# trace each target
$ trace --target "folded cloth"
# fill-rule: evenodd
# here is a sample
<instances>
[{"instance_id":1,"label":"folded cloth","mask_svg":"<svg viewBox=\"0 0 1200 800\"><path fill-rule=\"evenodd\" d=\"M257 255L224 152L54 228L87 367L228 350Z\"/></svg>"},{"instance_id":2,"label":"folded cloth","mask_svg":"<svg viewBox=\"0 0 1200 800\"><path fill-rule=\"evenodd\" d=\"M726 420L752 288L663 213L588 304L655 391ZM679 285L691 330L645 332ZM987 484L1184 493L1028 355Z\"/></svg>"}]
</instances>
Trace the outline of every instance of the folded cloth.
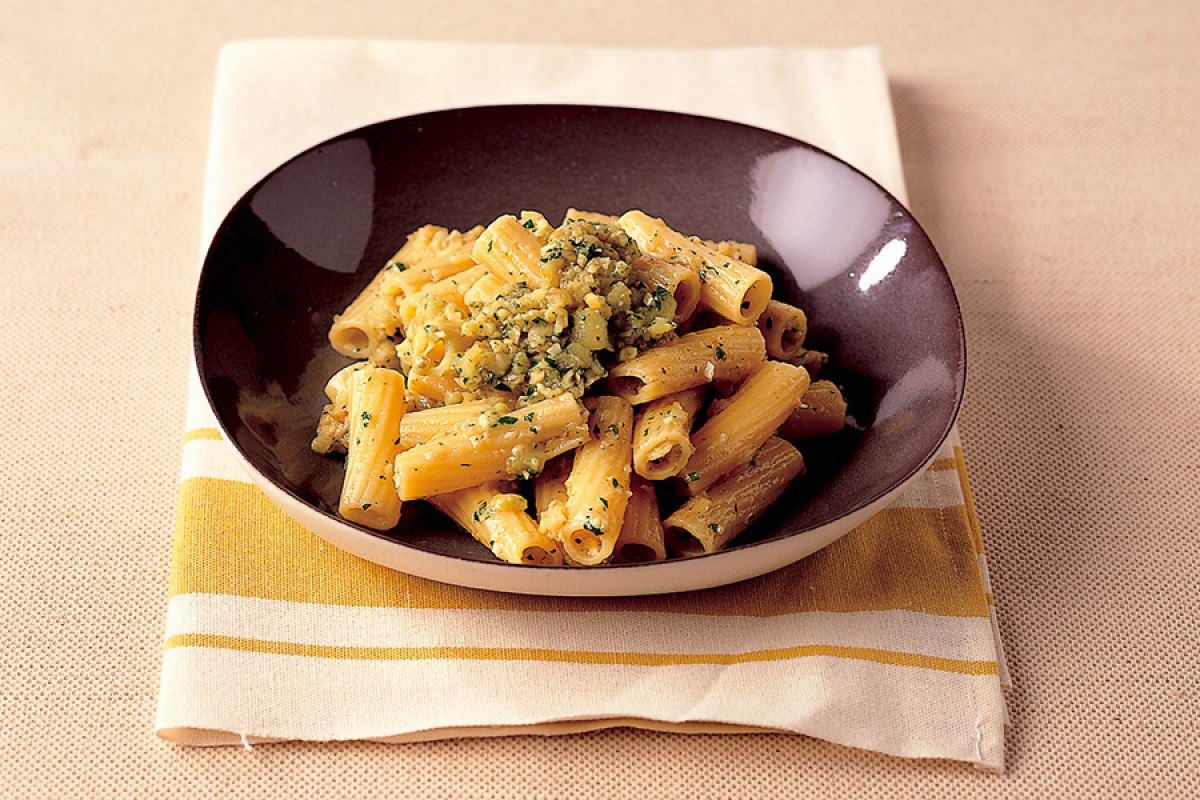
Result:
<instances>
[{"instance_id":1,"label":"folded cloth","mask_svg":"<svg viewBox=\"0 0 1200 800\"><path fill-rule=\"evenodd\" d=\"M737 585L667 597L591 599L516 596L445 585L394 572L339 551L284 516L247 478L219 433L193 374L171 568L157 734L173 742L203 745L282 740L412 740L464 736L570 732L623 725L686 732L792 732L900 756L957 759L995 770L1003 769L1006 678L982 543L956 432L921 479L892 506L830 547L790 567ZM235 200L272 167L324 138L380 119L456 106L540 101L658 108L726 118L801 137L851 162L903 199L904 187L886 79L877 51L738 48L696 50L602 49L330 40L269 40L229 44L220 55L204 205L205 242Z\"/></svg>"}]
</instances>

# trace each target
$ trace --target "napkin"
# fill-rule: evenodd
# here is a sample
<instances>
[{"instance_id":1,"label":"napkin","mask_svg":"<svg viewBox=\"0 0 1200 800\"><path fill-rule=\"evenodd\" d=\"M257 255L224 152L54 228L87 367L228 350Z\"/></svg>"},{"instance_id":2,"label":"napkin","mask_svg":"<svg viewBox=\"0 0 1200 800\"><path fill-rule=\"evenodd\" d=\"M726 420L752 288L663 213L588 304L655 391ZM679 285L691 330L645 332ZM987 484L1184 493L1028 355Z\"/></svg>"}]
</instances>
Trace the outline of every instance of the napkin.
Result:
<instances>
[{"instance_id":1,"label":"napkin","mask_svg":"<svg viewBox=\"0 0 1200 800\"><path fill-rule=\"evenodd\" d=\"M417 740L449 737L566 733L621 725L684 732L769 732L801 734L898 756L955 759L993 770L1003 769L1006 674L981 538L958 434L953 433L922 478L893 505L836 543L791 567L731 586L664 597L601 599L527 597L444 585L392 571L337 550L286 517L246 478L208 410L193 370L173 547L156 733L167 740L196 746L285 740ZM803 138L851 162L903 199L903 177L885 73L877 49L615 49L339 40L261 40L225 45L218 64L203 217L205 243L231 205L259 178L292 155L334 134L381 119L456 106L538 102L619 105L697 113L744 122Z\"/></svg>"}]
</instances>

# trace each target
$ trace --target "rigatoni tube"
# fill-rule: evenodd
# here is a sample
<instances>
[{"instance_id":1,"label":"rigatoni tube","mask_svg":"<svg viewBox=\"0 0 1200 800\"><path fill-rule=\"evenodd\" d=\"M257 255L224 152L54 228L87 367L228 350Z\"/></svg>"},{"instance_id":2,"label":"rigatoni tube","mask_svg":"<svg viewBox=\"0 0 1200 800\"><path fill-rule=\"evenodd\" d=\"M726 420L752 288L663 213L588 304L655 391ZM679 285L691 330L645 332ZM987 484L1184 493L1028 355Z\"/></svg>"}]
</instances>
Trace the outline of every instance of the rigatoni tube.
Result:
<instances>
[{"instance_id":1,"label":"rigatoni tube","mask_svg":"<svg viewBox=\"0 0 1200 800\"><path fill-rule=\"evenodd\" d=\"M725 325L687 333L672 343L654 347L639 355L614 367L608 374L609 390L635 404L645 403L667 395L717 380L735 382L758 368L765 360L765 343L759 330L752 326Z\"/></svg>"},{"instance_id":2,"label":"rigatoni tube","mask_svg":"<svg viewBox=\"0 0 1200 800\"><path fill-rule=\"evenodd\" d=\"M393 483L393 460L396 455L400 424L407 408L403 375L391 369L367 367L353 372L347 376L348 392L348 444L343 485L339 503L339 513L347 519L377 530L390 529L398 523L402 504Z\"/></svg>"},{"instance_id":3,"label":"rigatoni tube","mask_svg":"<svg viewBox=\"0 0 1200 800\"><path fill-rule=\"evenodd\" d=\"M643 253L631 266L637 277L648 285L660 288L667 291L674 297L676 304L674 322L681 323L687 321L695 314L700 299L701 285L699 277L696 271L687 266L668 261L649 254Z\"/></svg>"},{"instance_id":4,"label":"rigatoni tube","mask_svg":"<svg viewBox=\"0 0 1200 800\"><path fill-rule=\"evenodd\" d=\"M652 401L640 407L634 421L633 452L633 470L647 480L664 480L678 475L691 456L694 448L690 438L693 421L702 404L705 387L695 387Z\"/></svg>"},{"instance_id":5,"label":"rigatoni tube","mask_svg":"<svg viewBox=\"0 0 1200 800\"><path fill-rule=\"evenodd\" d=\"M446 431L477 420L496 404L487 400L476 400L408 412L401 421L399 433L398 451L404 451L423 443Z\"/></svg>"},{"instance_id":6,"label":"rigatoni tube","mask_svg":"<svg viewBox=\"0 0 1200 800\"><path fill-rule=\"evenodd\" d=\"M612 555L623 520L630 493L632 406L620 397L602 396L584 401L591 411L589 422L591 437L575 454L571 471L565 482L566 496L563 506L563 525L557 532L569 562L589 566L604 562Z\"/></svg>"},{"instance_id":7,"label":"rigatoni tube","mask_svg":"<svg viewBox=\"0 0 1200 800\"><path fill-rule=\"evenodd\" d=\"M394 315L398 299L412 293L431 280L438 280L475 265L470 255L472 246L482 230L480 226L464 233L433 225L425 225L409 234L404 244L373 277L371 281L334 320L329 332L329 340L334 350L352 358L380 358L380 349L387 346L387 337L395 331L399 324Z\"/></svg>"},{"instance_id":8,"label":"rigatoni tube","mask_svg":"<svg viewBox=\"0 0 1200 800\"><path fill-rule=\"evenodd\" d=\"M572 469L574 453L568 452L549 461L534 480L534 501L539 527L545 534L556 538L565 523L565 505L567 496L566 481Z\"/></svg>"},{"instance_id":9,"label":"rigatoni tube","mask_svg":"<svg viewBox=\"0 0 1200 800\"><path fill-rule=\"evenodd\" d=\"M772 299L758 320L758 327L762 331L766 345L767 353L770 358L778 360L791 361L804 350L803 344L807 333L807 317L803 310L795 306Z\"/></svg>"},{"instance_id":10,"label":"rigatoni tube","mask_svg":"<svg viewBox=\"0 0 1200 800\"><path fill-rule=\"evenodd\" d=\"M492 222L483 232L475 244L472 253L475 260L489 269L505 282L515 282L523 280L534 286L543 286L547 284L541 257L542 242L513 215L503 215Z\"/></svg>"},{"instance_id":11,"label":"rigatoni tube","mask_svg":"<svg viewBox=\"0 0 1200 800\"><path fill-rule=\"evenodd\" d=\"M458 428L444 432L398 455L395 464L395 484L402 500L418 499L479 485L489 481L536 475L547 460L578 446L588 439L587 411L570 393L508 412L492 412L476 421L464 423Z\"/></svg>"},{"instance_id":12,"label":"rigatoni tube","mask_svg":"<svg viewBox=\"0 0 1200 800\"><path fill-rule=\"evenodd\" d=\"M666 558L664 531L655 490L652 484L634 475L632 479L631 493L614 551L614 563L638 563L660 561Z\"/></svg>"},{"instance_id":13,"label":"rigatoni tube","mask_svg":"<svg viewBox=\"0 0 1200 800\"><path fill-rule=\"evenodd\" d=\"M622 215L619 223L644 251L666 260L687 265L696 272L701 284L700 305L737 324L751 324L760 316L771 297L773 289L772 279L765 271L723 254L700 241L674 230L661 219L652 217L639 210L631 210Z\"/></svg>"},{"instance_id":14,"label":"rigatoni tube","mask_svg":"<svg viewBox=\"0 0 1200 800\"><path fill-rule=\"evenodd\" d=\"M663 521L668 551L685 556L713 552L723 548L780 497L790 482L804 472L803 458L796 448L778 437L771 437L755 453L749 463L704 493L691 498Z\"/></svg>"},{"instance_id":15,"label":"rigatoni tube","mask_svg":"<svg viewBox=\"0 0 1200 800\"><path fill-rule=\"evenodd\" d=\"M809 383L808 373L801 368L784 363L771 361L765 364L742 384L721 411L707 421L694 435L692 441L695 449L682 474L675 479L682 493L692 495L698 494L748 461L757 449L772 436L794 408L798 406Z\"/></svg>"},{"instance_id":16,"label":"rigatoni tube","mask_svg":"<svg viewBox=\"0 0 1200 800\"><path fill-rule=\"evenodd\" d=\"M383 291L405 297L410 296L432 282L436 282L476 266L471 254L475 242L483 230L481 225L464 232L449 230L436 226L425 226L413 233L405 245L393 258L390 263L397 263L404 268L387 271L384 280Z\"/></svg>"},{"instance_id":17,"label":"rigatoni tube","mask_svg":"<svg viewBox=\"0 0 1200 800\"><path fill-rule=\"evenodd\" d=\"M780 428L779 434L789 440L811 438L835 433L844 427L847 413L847 404L839 388L827 379L812 382L802 397L802 404L791 412Z\"/></svg>"},{"instance_id":18,"label":"rigatoni tube","mask_svg":"<svg viewBox=\"0 0 1200 800\"><path fill-rule=\"evenodd\" d=\"M527 501L520 495L506 491L506 487L498 483L489 483L431 497L429 501L503 561L514 563L542 565L562 564L562 554L557 543L542 534L526 510Z\"/></svg>"},{"instance_id":19,"label":"rigatoni tube","mask_svg":"<svg viewBox=\"0 0 1200 800\"><path fill-rule=\"evenodd\" d=\"M468 309L464 295L479 279L490 274L486 268L480 265L475 266L437 281L427 284L417 291L405 297L396 304L396 318L401 326L407 327L417 315L428 316L430 308L439 308L447 304L453 304L465 313Z\"/></svg>"}]
</instances>

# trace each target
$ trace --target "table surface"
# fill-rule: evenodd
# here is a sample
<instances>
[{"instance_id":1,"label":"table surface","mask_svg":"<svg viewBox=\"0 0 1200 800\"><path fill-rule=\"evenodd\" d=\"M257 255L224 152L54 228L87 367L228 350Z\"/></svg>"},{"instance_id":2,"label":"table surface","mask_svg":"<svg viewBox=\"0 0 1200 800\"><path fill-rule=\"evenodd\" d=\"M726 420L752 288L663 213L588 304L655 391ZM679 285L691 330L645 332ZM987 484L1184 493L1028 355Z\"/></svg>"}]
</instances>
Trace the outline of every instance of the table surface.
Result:
<instances>
[{"instance_id":1,"label":"table surface","mask_svg":"<svg viewBox=\"0 0 1200 800\"><path fill-rule=\"evenodd\" d=\"M1182 796L1200 793L1200 514L1200 440L1194 416L1200 384L1200 87L1200 5L1183 0L1150 4L1011 2L608 2L604 4L483 2L413 3L82 2L8 3L0 43L0 403L10 411L0 479L0 718L0 792L6 796L516 796ZM958 288L968 334L970 386L960 419L1013 679L1007 775L987 775L955 762L906 761L787 736L687 737L623 730L564 737L433 742L418 745L298 744L193 751L169 745L152 736L189 348L192 278L198 258L201 191L216 54L230 39L291 35L664 45L880 46L889 72L912 207L940 248Z\"/></svg>"}]
</instances>

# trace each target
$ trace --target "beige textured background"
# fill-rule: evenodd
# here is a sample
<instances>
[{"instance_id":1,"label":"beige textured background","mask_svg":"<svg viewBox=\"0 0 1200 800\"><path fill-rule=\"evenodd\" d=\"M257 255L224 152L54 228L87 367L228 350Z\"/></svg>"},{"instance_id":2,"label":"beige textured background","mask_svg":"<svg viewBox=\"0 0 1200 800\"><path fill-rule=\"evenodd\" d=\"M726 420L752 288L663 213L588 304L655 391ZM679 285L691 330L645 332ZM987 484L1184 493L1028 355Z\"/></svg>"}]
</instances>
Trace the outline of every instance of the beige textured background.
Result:
<instances>
[{"instance_id":1,"label":"beige textured background","mask_svg":"<svg viewBox=\"0 0 1200 800\"><path fill-rule=\"evenodd\" d=\"M703 2L393 3L80 3L9 0L0 27L0 404L6 419L0 464L0 796L137 796L838 796L1194 796L1200 792L1200 435L1196 423L1200 375L1200 5L1181 0L1151 4L1010 2ZM191 281L198 255L200 196L215 57L223 41L258 36L323 34L396 38L663 44L880 45L889 68L912 205L942 250L957 283L968 329L971 384L961 420L1014 680L1008 775L990 777L956 764L900 761L790 736L678 737L621 730L568 738L446 742L417 745L286 745L205 751L176 749L151 736L188 353Z\"/></svg>"}]
</instances>

